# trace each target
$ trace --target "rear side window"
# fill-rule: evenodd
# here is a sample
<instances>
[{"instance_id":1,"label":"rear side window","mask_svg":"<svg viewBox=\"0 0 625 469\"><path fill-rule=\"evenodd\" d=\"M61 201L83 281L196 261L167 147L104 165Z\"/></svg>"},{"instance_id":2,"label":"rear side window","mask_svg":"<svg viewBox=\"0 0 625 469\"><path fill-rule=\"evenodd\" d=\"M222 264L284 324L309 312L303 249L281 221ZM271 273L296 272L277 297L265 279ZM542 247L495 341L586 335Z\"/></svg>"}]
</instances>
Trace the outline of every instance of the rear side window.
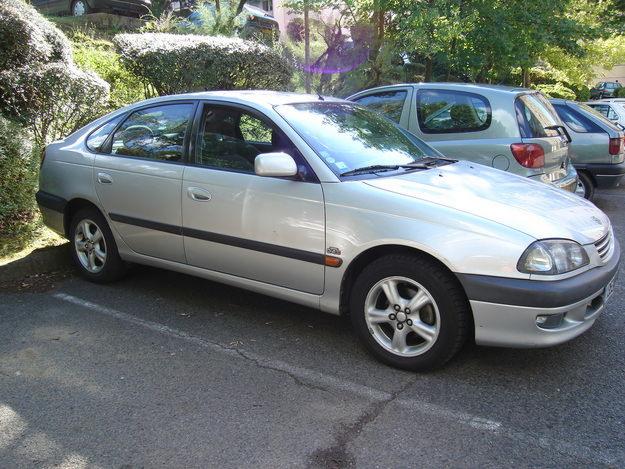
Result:
<instances>
[{"instance_id":1,"label":"rear side window","mask_svg":"<svg viewBox=\"0 0 625 469\"><path fill-rule=\"evenodd\" d=\"M570 128L577 133L595 133L603 131L599 127L581 113L566 104L554 104L554 107L562 121Z\"/></svg>"},{"instance_id":2,"label":"rear side window","mask_svg":"<svg viewBox=\"0 0 625 469\"><path fill-rule=\"evenodd\" d=\"M113 154L167 161L182 161L184 153L184 141L190 119L194 108L194 104L170 104L134 111L115 132L112 139L111 151Z\"/></svg>"},{"instance_id":3,"label":"rear side window","mask_svg":"<svg viewBox=\"0 0 625 469\"><path fill-rule=\"evenodd\" d=\"M356 102L370 109L380 113L397 123L400 121L407 94L407 90L397 90L395 91L388 91L369 95L353 100Z\"/></svg>"},{"instance_id":4,"label":"rear side window","mask_svg":"<svg viewBox=\"0 0 625 469\"><path fill-rule=\"evenodd\" d=\"M420 128L425 133L448 133L481 131L486 129L490 126L492 115L490 104L486 98L478 94L449 90L419 90L417 94L417 115Z\"/></svg>"},{"instance_id":5,"label":"rear side window","mask_svg":"<svg viewBox=\"0 0 625 469\"><path fill-rule=\"evenodd\" d=\"M91 133L88 137L86 141L86 145L88 149L94 152L100 152L103 150L103 146L110 134L117 126L121 120L122 120L123 116L119 116L104 124Z\"/></svg>"},{"instance_id":6,"label":"rear side window","mask_svg":"<svg viewBox=\"0 0 625 469\"><path fill-rule=\"evenodd\" d=\"M560 125L559 119L555 110L551 104L544 96L539 93L520 95L516 100L516 113L521 135L524 138L535 138L552 137L560 135L556 129L548 129L545 127Z\"/></svg>"}]
</instances>

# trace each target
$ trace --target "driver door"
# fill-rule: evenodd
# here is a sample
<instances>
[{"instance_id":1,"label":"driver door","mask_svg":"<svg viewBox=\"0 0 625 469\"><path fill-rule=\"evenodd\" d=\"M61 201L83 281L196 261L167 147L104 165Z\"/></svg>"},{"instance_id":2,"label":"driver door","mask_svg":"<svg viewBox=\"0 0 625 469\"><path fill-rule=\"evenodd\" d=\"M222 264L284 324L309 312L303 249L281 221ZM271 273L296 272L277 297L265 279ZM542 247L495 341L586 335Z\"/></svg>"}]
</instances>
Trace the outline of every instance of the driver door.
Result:
<instances>
[{"instance_id":1,"label":"driver door","mask_svg":"<svg viewBox=\"0 0 625 469\"><path fill-rule=\"evenodd\" d=\"M297 150L282 132L267 118L248 108L219 104L205 103L199 115L194 163L185 168L182 192L184 246L188 263L194 266L314 294L322 294L324 287L325 220L323 195L321 186ZM288 178L257 176L254 172L254 159L259 153L282 151L293 156L300 168L300 176Z\"/></svg>"}]
</instances>

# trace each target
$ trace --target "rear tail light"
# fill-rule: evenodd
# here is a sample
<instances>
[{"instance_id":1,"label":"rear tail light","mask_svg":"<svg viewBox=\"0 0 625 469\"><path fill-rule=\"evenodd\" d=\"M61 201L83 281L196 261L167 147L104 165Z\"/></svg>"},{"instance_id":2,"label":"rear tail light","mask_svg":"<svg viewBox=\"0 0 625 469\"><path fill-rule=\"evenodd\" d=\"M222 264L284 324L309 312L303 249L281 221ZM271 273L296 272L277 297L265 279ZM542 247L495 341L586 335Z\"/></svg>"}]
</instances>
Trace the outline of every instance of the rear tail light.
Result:
<instances>
[{"instance_id":1,"label":"rear tail light","mask_svg":"<svg viewBox=\"0 0 625 469\"><path fill-rule=\"evenodd\" d=\"M516 143L511 145L511 150L513 155L519 164L527 168L542 168L545 164L545 155L542 146L536 144Z\"/></svg>"},{"instance_id":2,"label":"rear tail light","mask_svg":"<svg viewBox=\"0 0 625 469\"><path fill-rule=\"evenodd\" d=\"M612 155L616 155L620 154L623 150L623 138L610 138L609 143L609 153Z\"/></svg>"}]
</instances>

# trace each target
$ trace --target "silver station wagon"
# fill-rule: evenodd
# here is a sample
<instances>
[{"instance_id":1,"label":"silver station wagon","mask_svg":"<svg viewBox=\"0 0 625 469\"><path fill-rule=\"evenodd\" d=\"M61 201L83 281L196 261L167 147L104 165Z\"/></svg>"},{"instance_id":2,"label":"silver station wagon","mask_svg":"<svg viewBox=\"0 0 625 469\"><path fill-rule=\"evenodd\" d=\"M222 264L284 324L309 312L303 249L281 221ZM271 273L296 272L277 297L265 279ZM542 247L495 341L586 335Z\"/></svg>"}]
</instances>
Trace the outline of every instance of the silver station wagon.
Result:
<instances>
[{"instance_id":1,"label":"silver station wagon","mask_svg":"<svg viewBox=\"0 0 625 469\"><path fill-rule=\"evenodd\" d=\"M609 120L591 107L584 104L562 99L552 99L551 102L568 130L572 140L570 147L570 155L578 174L578 194L590 200L593 196L595 188L612 188L618 186L625 174L625 159L624 132Z\"/></svg>"},{"instance_id":2,"label":"silver station wagon","mask_svg":"<svg viewBox=\"0 0 625 469\"><path fill-rule=\"evenodd\" d=\"M366 90L346 98L382 113L408 130L448 157L474 162L545 182L574 193L577 185L576 172L568 157L568 136L551 104L540 92L528 89L491 85L447 83L417 83L386 86Z\"/></svg>"},{"instance_id":3,"label":"silver station wagon","mask_svg":"<svg viewBox=\"0 0 625 469\"><path fill-rule=\"evenodd\" d=\"M202 93L163 97L138 103L105 116L46 149L37 197L46 225L70 239L74 262L83 276L95 282L108 282L122 276L127 262L157 266L263 293L335 314L348 314L365 347L381 360L397 367L420 370L441 366L455 354L467 339L493 346L531 347L555 345L581 334L595 322L612 291L621 253L607 216L585 199L539 182L480 165L448 159L384 117L352 102L307 95L256 91Z\"/></svg>"}]
</instances>

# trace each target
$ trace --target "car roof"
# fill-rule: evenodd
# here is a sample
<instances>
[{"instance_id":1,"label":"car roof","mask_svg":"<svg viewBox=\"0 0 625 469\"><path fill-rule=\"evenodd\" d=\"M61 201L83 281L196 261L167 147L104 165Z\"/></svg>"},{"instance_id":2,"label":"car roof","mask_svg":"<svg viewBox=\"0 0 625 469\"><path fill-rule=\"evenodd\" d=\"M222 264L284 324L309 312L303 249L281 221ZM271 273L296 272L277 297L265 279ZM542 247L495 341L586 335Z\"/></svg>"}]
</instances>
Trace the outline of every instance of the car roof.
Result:
<instances>
[{"instance_id":1,"label":"car roof","mask_svg":"<svg viewBox=\"0 0 625 469\"><path fill-rule=\"evenodd\" d=\"M338 102L348 102L341 99L313 94L306 94L290 92L283 92L268 90L227 90L223 91L210 91L180 94L161 96L136 103L133 107L137 105L155 104L160 102L176 100L194 99L208 99L254 105L266 107L270 107L279 105L309 102L329 101Z\"/></svg>"},{"instance_id":2,"label":"car roof","mask_svg":"<svg viewBox=\"0 0 625 469\"><path fill-rule=\"evenodd\" d=\"M482 91L487 90L502 93L510 93L517 94L529 92L537 92L527 88L502 85L453 82L416 82L414 83L406 83L382 86L374 88L367 89L355 94L359 94L366 91L367 92L375 90L399 88L409 86L413 86L419 88L432 88L463 91Z\"/></svg>"}]
</instances>

